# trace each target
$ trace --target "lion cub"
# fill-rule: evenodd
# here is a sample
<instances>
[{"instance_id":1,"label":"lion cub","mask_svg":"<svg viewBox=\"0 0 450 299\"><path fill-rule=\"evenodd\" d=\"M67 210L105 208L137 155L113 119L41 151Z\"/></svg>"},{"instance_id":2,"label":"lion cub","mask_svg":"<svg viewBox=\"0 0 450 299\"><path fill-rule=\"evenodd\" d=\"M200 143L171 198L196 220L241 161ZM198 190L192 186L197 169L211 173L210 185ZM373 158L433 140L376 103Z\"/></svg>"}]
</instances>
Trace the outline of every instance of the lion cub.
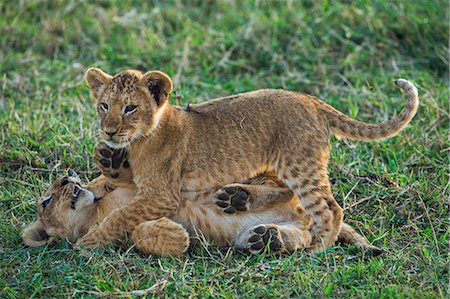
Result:
<instances>
[{"instance_id":1,"label":"lion cub","mask_svg":"<svg viewBox=\"0 0 450 299\"><path fill-rule=\"evenodd\" d=\"M244 182L244 189L230 186L208 191L182 193L182 199L186 202L176 215L170 219L163 217L153 221L146 221L138 225L128 238L142 253L164 256L179 256L189 247L189 237L196 239L201 237L220 246L233 246L255 254L264 251L272 253L294 250L306 246L305 241L311 241L309 217L305 215L295 195L288 189L280 186L274 177L267 174ZM122 208L134 200L136 188L133 184L116 186L106 177L102 175L85 186L81 185L80 178L73 172L68 175L57 179L37 204L37 220L25 229L22 236L25 243L33 247L41 246L55 239L62 238L74 243L105 218L115 209ZM349 225L344 224L339 237L342 242L353 244L373 255L382 253L381 249L371 245ZM109 157L102 157L102 161L112 161L117 167L109 169L121 175L124 169L116 156L113 160L109 154Z\"/></svg>"},{"instance_id":2,"label":"lion cub","mask_svg":"<svg viewBox=\"0 0 450 299\"><path fill-rule=\"evenodd\" d=\"M118 232L126 230L130 233L142 222L176 214L180 207L181 192L202 190L241 181L267 171L275 171L279 180L294 192L312 220L312 242L307 249L313 251L326 249L335 242L341 229L343 218L342 209L332 195L327 170L329 152L328 141L331 134L359 140L377 140L393 136L402 131L415 115L419 104L417 90L408 80L400 79L395 81L396 85L405 91L407 98L406 106L400 114L380 124L367 124L350 118L315 97L293 91L266 89L220 98L182 109L167 104L172 88L172 81L167 75L159 71L153 71L143 74L134 70L127 70L111 76L96 68L87 70L86 79L95 100L101 128L101 136L108 145L114 148L126 148L130 157L129 161L138 191L135 200L128 205L115 211L80 241L81 245L96 247L106 242L123 238Z\"/></svg>"},{"instance_id":3,"label":"lion cub","mask_svg":"<svg viewBox=\"0 0 450 299\"><path fill-rule=\"evenodd\" d=\"M246 184L253 193L249 194L245 189L228 186L212 190L196 192L182 192L182 198L185 203L171 219L164 217L155 220L145 221L137 225L129 237L139 250L145 253L166 256L177 256L186 251L189 245L189 237L202 238L222 247L234 246L256 254L268 249L270 253L296 250L305 247L311 242L310 225L310 218L304 214L304 210L288 189L278 187L272 177L254 178L254 182L261 185L252 185L250 181ZM23 234L23 239L26 244L34 247L42 245L58 238L66 238L73 243L111 214L116 209L121 208L134 201L137 189L133 184L114 186L108 178L102 175L84 187L79 178L73 174L56 180L37 205L38 220L26 228ZM353 243L359 247L371 249L366 240L351 229L355 235ZM223 210L224 204L242 211L237 216ZM244 213L244 207L250 205L250 196L253 204L258 200L258 208ZM126 231L124 231L122 240L126 239ZM268 199L275 201L269 204Z\"/></svg>"}]
</instances>

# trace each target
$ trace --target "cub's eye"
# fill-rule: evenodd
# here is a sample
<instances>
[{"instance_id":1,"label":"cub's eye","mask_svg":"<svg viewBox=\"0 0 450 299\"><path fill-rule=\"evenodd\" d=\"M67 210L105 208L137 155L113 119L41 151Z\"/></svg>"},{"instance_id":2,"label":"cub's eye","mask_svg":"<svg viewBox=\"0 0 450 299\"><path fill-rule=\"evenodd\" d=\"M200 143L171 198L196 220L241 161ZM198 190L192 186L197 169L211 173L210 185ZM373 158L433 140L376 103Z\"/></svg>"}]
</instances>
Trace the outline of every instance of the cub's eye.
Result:
<instances>
[{"instance_id":1,"label":"cub's eye","mask_svg":"<svg viewBox=\"0 0 450 299\"><path fill-rule=\"evenodd\" d=\"M52 198L50 197L46 199L42 202L43 209L45 209L50 203Z\"/></svg>"},{"instance_id":2,"label":"cub's eye","mask_svg":"<svg viewBox=\"0 0 450 299\"><path fill-rule=\"evenodd\" d=\"M131 114L135 112L137 107L136 105L129 105L125 107L124 113L127 114Z\"/></svg>"},{"instance_id":3,"label":"cub's eye","mask_svg":"<svg viewBox=\"0 0 450 299\"><path fill-rule=\"evenodd\" d=\"M70 182L69 178L65 176L66 177L63 177L60 183L60 185L61 187L66 185L70 183Z\"/></svg>"},{"instance_id":4,"label":"cub's eye","mask_svg":"<svg viewBox=\"0 0 450 299\"><path fill-rule=\"evenodd\" d=\"M106 103L102 102L101 105L102 109L106 112L108 111L109 107L110 106Z\"/></svg>"}]
</instances>

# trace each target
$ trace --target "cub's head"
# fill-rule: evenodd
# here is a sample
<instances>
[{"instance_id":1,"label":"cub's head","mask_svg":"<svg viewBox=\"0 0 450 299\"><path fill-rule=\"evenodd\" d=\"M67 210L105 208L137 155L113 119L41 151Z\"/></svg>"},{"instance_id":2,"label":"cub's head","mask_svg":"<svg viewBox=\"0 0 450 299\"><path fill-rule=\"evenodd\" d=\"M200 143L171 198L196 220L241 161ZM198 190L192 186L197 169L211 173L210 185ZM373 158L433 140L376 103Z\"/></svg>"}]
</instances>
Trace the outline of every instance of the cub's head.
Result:
<instances>
[{"instance_id":1,"label":"cub's head","mask_svg":"<svg viewBox=\"0 0 450 299\"><path fill-rule=\"evenodd\" d=\"M78 238L86 233L89 228L89 219L95 208L95 194L81 186L80 178L73 171L69 171L69 176L62 177L56 180L47 192L46 192L38 202L36 210L37 216L37 220L25 229L22 236L24 243L32 247L38 247L59 238L65 238L74 243Z\"/></svg>"},{"instance_id":2,"label":"cub's head","mask_svg":"<svg viewBox=\"0 0 450 299\"><path fill-rule=\"evenodd\" d=\"M151 71L143 74L135 70L126 70L119 73L114 76L109 75L97 68L89 68L86 74L86 80L92 95L96 100L97 111L101 127L101 136L108 145L114 148L121 148L126 146L135 140L148 135L157 126L163 111L167 104L169 96L172 90L172 81L167 75L159 71Z\"/></svg>"}]
</instances>

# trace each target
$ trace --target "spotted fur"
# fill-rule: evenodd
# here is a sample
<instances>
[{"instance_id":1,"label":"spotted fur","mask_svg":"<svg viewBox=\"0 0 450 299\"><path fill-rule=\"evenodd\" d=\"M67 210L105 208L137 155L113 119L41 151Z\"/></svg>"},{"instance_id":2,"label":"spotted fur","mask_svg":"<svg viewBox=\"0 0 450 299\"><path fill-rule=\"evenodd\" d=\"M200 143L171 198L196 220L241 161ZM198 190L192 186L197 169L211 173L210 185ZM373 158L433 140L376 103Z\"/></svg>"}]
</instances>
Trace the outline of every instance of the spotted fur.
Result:
<instances>
[{"instance_id":1,"label":"spotted fur","mask_svg":"<svg viewBox=\"0 0 450 299\"><path fill-rule=\"evenodd\" d=\"M242 181L264 171L275 171L280 181L296 194L312 221L312 243L307 249L314 251L326 249L335 242L341 229L343 216L342 209L332 195L327 170L329 153L328 140L331 134L362 140L376 140L393 136L405 128L417 111L418 101L417 89L408 80L400 79L395 82L407 94L407 105L400 114L384 123L374 125L352 120L315 97L290 91L266 89L245 93L190 106L190 111L171 106L167 102L173 84L168 76L158 70L142 74L137 71L124 71L112 77L98 69L88 69L87 81L99 108L106 102L110 107L108 111L98 109L102 135L105 142L113 148L127 148L134 181L138 189L136 200L116 212L101 223L98 229L102 233L94 231L81 240L79 244L96 247L105 242L119 238L116 228L131 232L141 221L169 217L177 213L180 207L182 191L202 190ZM126 105L138 105L137 111L130 116L123 113Z\"/></svg>"}]
</instances>

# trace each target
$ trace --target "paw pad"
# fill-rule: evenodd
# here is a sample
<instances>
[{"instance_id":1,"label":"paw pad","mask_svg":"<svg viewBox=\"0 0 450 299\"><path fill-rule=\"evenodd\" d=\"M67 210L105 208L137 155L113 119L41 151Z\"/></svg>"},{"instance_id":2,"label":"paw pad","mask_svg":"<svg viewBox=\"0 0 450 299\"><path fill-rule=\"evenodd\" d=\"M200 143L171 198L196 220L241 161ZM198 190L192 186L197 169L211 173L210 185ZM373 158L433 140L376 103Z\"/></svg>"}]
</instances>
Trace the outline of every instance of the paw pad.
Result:
<instances>
[{"instance_id":1,"label":"paw pad","mask_svg":"<svg viewBox=\"0 0 450 299\"><path fill-rule=\"evenodd\" d=\"M96 163L100 169L103 175L113 178L117 178L126 172L130 172L127 170L130 166L127 160L127 154L125 149L115 149L108 147L105 143L100 143L95 150L94 159Z\"/></svg>"},{"instance_id":2,"label":"paw pad","mask_svg":"<svg viewBox=\"0 0 450 299\"><path fill-rule=\"evenodd\" d=\"M244 190L240 188L232 187L227 187L222 189L217 193L216 198L216 204L223 209L224 213L233 214L239 211L247 211L248 209L249 194Z\"/></svg>"},{"instance_id":3,"label":"paw pad","mask_svg":"<svg viewBox=\"0 0 450 299\"><path fill-rule=\"evenodd\" d=\"M110 161L108 160L102 159L104 160L100 160L100 162L102 165L103 166L107 168L111 167L110 166Z\"/></svg>"},{"instance_id":4,"label":"paw pad","mask_svg":"<svg viewBox=\"0 0 450 299\"><path fill-rule=\"evenodd\" d=\"M100 152L101 155L106 158L110 158L111 156L111 151L107 149L101 149Z\"/></svg>"},{"instance_id":5,"label":"paw pad","mask_svg":"<svg viewBox=\"0 0 450 299\"><path fill-rule=\"evenodd\" d=\"M279 232L276 228L272 227L267 228L263 224L253 229L248 240L248 250L252 253L257 254L262 252L268 245L269 251L271 253L279 251L283 248L283 243L282 245L281 237Z\"/></svg>"}]
</instances>

